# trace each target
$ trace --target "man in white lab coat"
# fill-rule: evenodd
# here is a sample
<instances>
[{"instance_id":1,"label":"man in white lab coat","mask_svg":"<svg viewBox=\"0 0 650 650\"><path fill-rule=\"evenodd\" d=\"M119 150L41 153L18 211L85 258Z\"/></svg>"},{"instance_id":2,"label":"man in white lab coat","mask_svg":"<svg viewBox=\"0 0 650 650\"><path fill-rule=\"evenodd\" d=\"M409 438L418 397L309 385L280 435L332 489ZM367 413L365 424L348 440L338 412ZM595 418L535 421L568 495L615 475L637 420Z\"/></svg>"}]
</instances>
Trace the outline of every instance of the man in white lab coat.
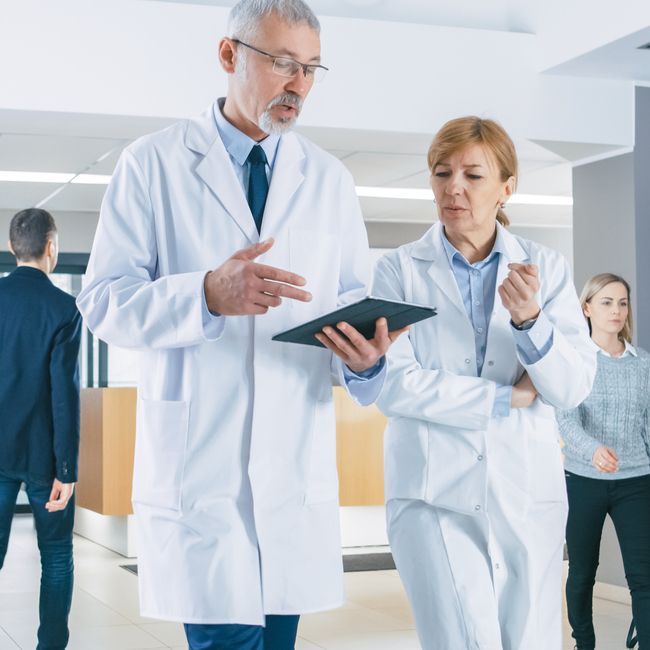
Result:
<instances>
[{"instance_id":1,"label":"man in white lab coat","mask_svg":"<svg viewBox=\"0 0 650 650\"><path fill-rule=\"evenodd\" d=\"M191 649L287 650L294 647L299 614L336 607L343 602L331 374L362 404L375 400L384 379L384 354L395 336L379 321L375 338L369 341L345 325L346 339L329 329L319 337L328 349L270 341L276 333L365 295L369 272L367 239L352 180L339 161L290 130L314 81L322 74L318 20L302 0L242 0L232 9L229 35L219 45L220 63L229 75L228 95L200 116L138 140L124 151L107 191L79 305L92 332L112 344L141 350L133 499L137 525L142 615L183 622Z\"/></svg>"}]
</instances>

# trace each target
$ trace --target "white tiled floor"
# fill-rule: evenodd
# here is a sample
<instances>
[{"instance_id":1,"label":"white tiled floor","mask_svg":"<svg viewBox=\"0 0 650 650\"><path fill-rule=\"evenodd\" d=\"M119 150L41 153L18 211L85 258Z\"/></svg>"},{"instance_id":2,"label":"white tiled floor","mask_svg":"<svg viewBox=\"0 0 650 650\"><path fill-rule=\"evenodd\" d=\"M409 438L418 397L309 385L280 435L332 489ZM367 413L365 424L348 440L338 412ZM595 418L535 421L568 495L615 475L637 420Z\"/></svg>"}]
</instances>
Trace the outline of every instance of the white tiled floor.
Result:
<instances>
[{"instance_id":1,"label":"white tiled floor","mask_svg":"<svg viewBox=\"0 0 650 650\"><path fill-rule=\"evenodd\" d=\"M82 538L75 536L75 590L70 624L71 630L69 650L123 650L166 649L185 650L184 635L180 625L143 618L139 615L137 597L137 578L118 566L127 562L124 558ZM419 650L411 615L398 576L394 570L345 574L348 602L342 609L302 617L296 650ZM14 519L11 542L4 567L0 573L0 650L34 650L38 605L39 559L30 517L19 516ZM628 606L596 598L595 607L599 650L622 650L631 614ZM572 648L568 629L565 623L565 649Z\"/></svg>"}]
</instances>

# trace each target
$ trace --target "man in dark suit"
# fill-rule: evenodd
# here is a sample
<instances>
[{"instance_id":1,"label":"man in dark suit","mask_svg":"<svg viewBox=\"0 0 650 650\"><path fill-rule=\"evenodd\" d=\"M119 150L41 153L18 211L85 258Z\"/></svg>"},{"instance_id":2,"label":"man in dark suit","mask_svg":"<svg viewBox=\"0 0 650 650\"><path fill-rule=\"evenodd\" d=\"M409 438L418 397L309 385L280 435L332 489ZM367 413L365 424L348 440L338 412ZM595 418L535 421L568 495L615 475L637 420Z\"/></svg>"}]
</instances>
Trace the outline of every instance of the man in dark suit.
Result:
<instances>
[{"instance_id":1,"label":"man in dark suit","mask_svg":"<svg viewBox=\"0 0 650 650\"><path fill-rule=\"evenodd\" d=\"M17 261L17 268L8 276L0 279L0 568L5 557L17 494L23 482L33 513L42 567L37 650L58 650L66 647L69 634L67 622L71 604L73 583L72 534L74 514L74 485L77 480L79 436L79 385L77 361L81 334L81 319L73 297L55 287L48 278L57 263L58 240L55 222L48 212L38 209L27 209L16 214L11 221L9 246Z\"/></svg>"}]
</instances>

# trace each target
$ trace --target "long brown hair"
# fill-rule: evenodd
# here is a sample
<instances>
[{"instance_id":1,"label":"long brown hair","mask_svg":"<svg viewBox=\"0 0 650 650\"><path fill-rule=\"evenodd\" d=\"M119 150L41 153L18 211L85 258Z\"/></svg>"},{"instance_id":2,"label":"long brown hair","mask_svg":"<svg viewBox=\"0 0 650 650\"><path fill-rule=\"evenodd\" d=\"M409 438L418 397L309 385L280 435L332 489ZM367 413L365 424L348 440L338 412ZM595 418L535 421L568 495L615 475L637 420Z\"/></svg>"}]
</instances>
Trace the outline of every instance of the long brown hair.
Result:
<instances>
[{"instance_id":1,"label":"long brown hair","mask_svg":"<svg viewBox=\"0 0 650 650\"><path fill-rule=\"evenodd\" d=\"M633 318L631 300L631 292L629 283L622 277L612 273L602 273L594 276L588 280L583 289L580 298L580 302L584 313L585 305L591 301L593 297L607 285L613 283L620 283L626 288L628 301L628 311L625 323L619 335L619 340L631 343L633 328ZM591 335L591 323L589 318L585 316L589 326L589 331Z\"/></svg>"},{"instance_id":2,"label":"long brown hair","mask_svg":"<svg viewBox=\"0 0 650 650\"><path fill-rule=\"evenodd\" d=\"M476 116L467 116L451 120L444 124L435 136L429 148L427 158L429 170L432 174L438 164L452 155L470 145L479 144L492 154L498 166L503 183L513 176L516 186L518 175L518 163L515 147L511 139L502 126L493 120L480 118ZM499 208L497 215L497 220L506 227L510 222L503 210Z\"/></svg>"}]
</instances>

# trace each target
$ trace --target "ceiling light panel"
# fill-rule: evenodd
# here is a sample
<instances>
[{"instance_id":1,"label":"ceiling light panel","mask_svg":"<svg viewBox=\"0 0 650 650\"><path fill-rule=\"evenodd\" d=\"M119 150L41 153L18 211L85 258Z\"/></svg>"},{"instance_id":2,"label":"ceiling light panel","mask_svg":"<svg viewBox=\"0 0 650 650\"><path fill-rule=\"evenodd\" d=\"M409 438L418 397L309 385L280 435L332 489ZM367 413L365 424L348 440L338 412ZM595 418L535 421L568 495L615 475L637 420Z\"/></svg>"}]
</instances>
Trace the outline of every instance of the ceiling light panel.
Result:
<instances>
[{"instance_id":1,"label":"ceiling light panel","mask_svg":"<svg viewBox=\"0 0 650 650\"><path fill-rule=\"evenodd\" d=\"M0 171L0 181L9 182L45 183L63 184L71 181L74 176L74 173L44 172L12 171Z\"/></svg>"}]
</instances>

